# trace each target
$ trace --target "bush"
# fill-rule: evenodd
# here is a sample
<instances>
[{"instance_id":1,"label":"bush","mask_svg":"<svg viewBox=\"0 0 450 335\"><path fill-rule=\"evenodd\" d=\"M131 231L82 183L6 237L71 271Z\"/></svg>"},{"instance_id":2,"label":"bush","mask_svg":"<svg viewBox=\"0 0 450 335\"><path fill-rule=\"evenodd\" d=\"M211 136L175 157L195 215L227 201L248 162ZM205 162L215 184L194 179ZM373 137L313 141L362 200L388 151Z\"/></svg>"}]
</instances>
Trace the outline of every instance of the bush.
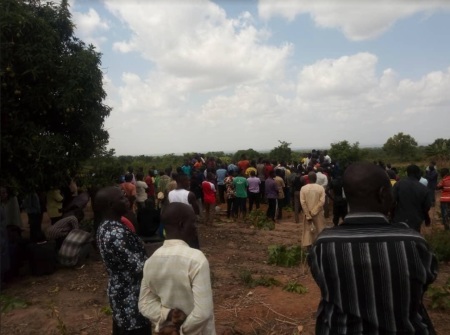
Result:
<instances>
[{"instance_id":1,"label":"bush","mask_svg":"<svg viewBox=\"0 0 450 335\"><path fill-rule=\"evenodd\" d=\"M262 276L256 279L254 279L250 271L246 270L244 270L240 272L240 277L246 286L253 288L257 286L262 286L266 287L279 286L280 282L272 277L270 277Z\"/></svg>"},{"instance_id":2,"label":"bush","mask_svg":"<svg viewBox=\"0 0 450 335\"><path fill-rule=\"evenodd\" d=\"M428 288L427 294L431 300L431 308L434 309L446 310L450 310L450 278L449 278L444 286L437 286L433 285Z\"/></svg>"},{"instance_id":3,"label":"bush","mask_svg":"<svg viewBox=\"0 0 450 335\"><path fill-rule=\"evenodd\" d=\"M291 292L299 294L303 294L308 292L308 288L301 284L302 283L298 283L295 281L291 282L290 282L283 287L283 291L284 290L288 292Z\"/></svg>"},{"instance_id":4,"label":"bush","mask_svg":"<svg viewBox=\"0 0 450 335\"><path fill-rule=\"evenodd\" d=\"M304 260L306 259L306 255L300 247L301 246L295 246L287 247L283 245L272 245L268 247L269 255L269 259L268 264L274 264L278 266L290 267L298 265Z\"/></svg>"},{"instance_id":5,"label":"bush","mask_svg":"<svg viewBox=\"0 0 450 335\"><path fill-rule=\"evenodd\" d=\"M450 262L450 231L442 231L434 231L430 234L425 236L426 240L429 242L430 247L437 257L438 261L443 262Z\"/></svg>"},{"instance_id":6,"label":"bush","mask_svg":"<svg viewBox=\"0 0 450 335\"><path fill-rule=\"evenodd\" d=\"M259 209L256 209L249 213L247 217L251 225L252 225L259 229L266 230L274 230L275 228L275 223L267 217L265 212Z\"/></svg>"}]
</instances>

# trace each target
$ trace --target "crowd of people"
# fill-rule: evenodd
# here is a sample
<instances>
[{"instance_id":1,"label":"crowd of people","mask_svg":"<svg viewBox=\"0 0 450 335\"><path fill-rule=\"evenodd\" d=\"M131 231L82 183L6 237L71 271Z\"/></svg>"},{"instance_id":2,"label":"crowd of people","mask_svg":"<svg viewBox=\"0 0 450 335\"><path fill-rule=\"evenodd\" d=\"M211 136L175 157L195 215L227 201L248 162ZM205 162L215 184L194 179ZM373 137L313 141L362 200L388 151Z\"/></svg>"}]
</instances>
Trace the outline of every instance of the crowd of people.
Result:
<instances>
[{"instance_id":1,"label":"crowd of people","mask_svg":"<svg viewBox=\"0 0 450 335\"><path fill-rule=\"evenodd\" d=\"M135 174L132 166L118 180L117 184L98 191L92 201L96 224L92 233L79 229L84 207L90 196L72 193L72 204L63 206L64 198L58 188L47 191L45 207L52 223L43 233L41 228L42 216L42 197L35 193L27 194L20 207L17 199L2 187L2 222L8 222L8 233L2 236L6 244L15 245L14 228L21 230L20 208L28 214L31 242L27 248L33 253L32 269L34 274L49 274L56 259L64 266L82 267L93 247L97 248L109 274L108 294L113 316L113 334L151 334L151 323L159 334L215 334L213 301L208 260L201 250L197 230L198 223L212 226L220 206L226 207L226 222L246 222L247 214L264 206L267 219L282 225L286 206L293 209L295 223L302 224L301 244L308 254L308 263L322 295L317 314L316 334L434 334L433 326L422 302L423 294L437 276L437 262L420 232L423 223L431 225L430 211L436 204L435 191L441 190L439 199L444 229L449 230L450 176L448 168L438 170L434 161L422 172L417 165L408 165L406 177L400 178L396 169L381 162L352 164L344 169L325 152L313 150L296 162L272 161L262 158L250 161L244 154L238 162L226 163L214 158L194 157L175 169L169 168L159 171L153 167L145 174L141 167ZM2 271L12 258L5 254L2 239ZM155 235L159 238L148 249L144 242ZM326 222L332 206L332 228L327 228ZM14 255L14 247L7 250Z\"/></svg>"}]
</instances>

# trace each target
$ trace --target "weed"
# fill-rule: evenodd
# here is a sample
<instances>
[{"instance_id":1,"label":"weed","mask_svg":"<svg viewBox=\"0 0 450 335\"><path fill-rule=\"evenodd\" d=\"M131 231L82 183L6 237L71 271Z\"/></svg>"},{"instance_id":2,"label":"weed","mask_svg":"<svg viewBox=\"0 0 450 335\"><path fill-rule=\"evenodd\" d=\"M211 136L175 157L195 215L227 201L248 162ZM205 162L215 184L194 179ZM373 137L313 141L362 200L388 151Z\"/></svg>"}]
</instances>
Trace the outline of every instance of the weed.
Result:
<instances>
[{"instance_id":1,"label":"weed","mask_svg":"<svg viewBox=\"0 0 450 335\"><path fill-rule=\"evenodd\" d=\"M268 247L269 255L269 259L268 264L274 264L278 266L290 267L298 265L306 259L306 253L302 250L300 246L295 246L287 247L283 245L271 245Z\"/></svg>"},{"instance_id":2,"label":"weed","mask_svg":"<svg viewBox=\"0 0 450 335\"><path fill-rule=\"evenodd\" d=\"M242 270L240 273L240 277L243 283L248 287L253 288L257 286L271 287L280 285L279 281L272 277L261 276L261 277L254 279L250 271L246 270Z\"/></svg>"},{"instance_id":3,"label":"weed","mask_svg":"<svg viewBox=\"0 0 450 335\"><path fill-rule=\"evenodd\" d=\"M450 262L450 231L446 231L438 230L440 231L435 231L425 236L425 237L436 256L439 261Z\"/></svg>"},{"instance_id":4,"label":"weed","mask_svg":"<svg viewBox=\"0 0 450 335\"><path fill-rule=\"evenodd\" d=\"M291 281L283 287L283 291L284 290L288 292L291 292L299 294L303 294L308 292L308 288L301 284L302 283L298 283L295 281Z\"/></svg>"},{"instance_id":5,"label":"weed","mask_svg":"<svg viewBox=\"0 0 450 335\"><path fill-rule=\"evenodd\" d=\"M259 209L255 209L257 210L251 210L253 211L248 214L247 218L251 225L252 225L259 229L264 230L274 230L275 228L275 223L267 217L265 212Z\"/></svg>"},{"instance_id":6,"label":"weed","mask_svg":"<svg viewBox=\"0 0 450 335\"><path fill-rule=\"evenodd\" d=\"M103 306L100 310L100 312L108 316L112 315L112 311L110 306Z\"/></svg>"},{"instance_id":7,"label":"weed","mask_svg":"<svg viewBox=\"0 0 450 335\"><path fill-rule=\"evenodd\" d=\"M450 310L450 277L443 286L438 286L432 285L428 288L427 293L428 297L430 297L431 301L431 308L434 309L446 310Z\"/></svg>"},{"instance_id":8,"label":"weed","mask_svg":"<svg viewBox=\"0 0 450 335\"><path fill-rule=\"evenodd\" d=\"M11 297L3 295L0 295L1 312L9 312L15 309L20 308L25 308L29 305L26 302L20 299L15 297Z\"/></svg>"}]
</instances>

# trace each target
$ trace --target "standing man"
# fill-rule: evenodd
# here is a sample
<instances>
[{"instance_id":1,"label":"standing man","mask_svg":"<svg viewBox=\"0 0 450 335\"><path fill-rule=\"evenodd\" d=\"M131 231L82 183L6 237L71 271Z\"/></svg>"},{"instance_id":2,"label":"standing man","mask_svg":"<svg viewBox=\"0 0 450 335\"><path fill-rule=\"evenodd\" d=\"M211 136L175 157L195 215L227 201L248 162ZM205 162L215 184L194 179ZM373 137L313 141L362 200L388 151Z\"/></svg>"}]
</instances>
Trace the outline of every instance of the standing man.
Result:
<instances>
[{"instance_id":1,"label":"standing man","mask_svg":"<svg viewBox=\"0 0 450 335\"><path fill-rule=\"evenodd\" d=\"M181 309L187 316L181 327L181 334L216 335L209 264L204 254L199 250L191 248L189 244L196 238L195 215L188 205L181 203L170 203L162 215L162 219L165 223L166 237L163 246L156 250L150 258L145 262L144 275L141 286L139 301L139 310L155 325L155 329L158 333L162 325L174 309Z\"/></svg>"},{"instance_id":2,"label":"standing man","mask_svg":"<svg viewBox=\"0 0 450 335\"><path fill-rule=\"evenodd\" d=\"M441 176L442 178L436 188L441 190L440 202L441 210L442 222L446 231L450 229L449 215L450 211L450 174L448 168L441 168Z\"/></svg>"},{"instance_id":3,"label":"standing man","mask_svg":"<svg viewBox=\"0 0 450 335\"><path fill-rule=\"evenodd\" d=\"M302 243L302 247L309 248L320 232L324 229L325 223L323 208L325 201L325 191L323 187L316 183L316 172L309 172L308 175L309 184L303 186L300 191L300 203L304 214L303 223Z\"/></svg>"},{"instance_id":4,"label":"standing man","mask_svg":"<svg viewBox=\"0 0 450 335\"><path fill-rule=\"evenodd\" d=\"M402 222L407 224L411 228L415 229L416 231L420 232L421 225L424 220L426 225L430 225L430 218L428 212L431 206L431 199L427 187L420 183L419 181L421 174L420 168L416 165L409 165L406 170L407 172L407 177L402 179L395 184L393 188L394 201L393 218L393 222L398 223Z\"/></svg>"},{"instance_id":5,"label":"standing man","mask_svg":"<svg viewBox=\"0 0 450 335\"><path fill-rule=\"evenodd\" d=\"M266 216L274 222L275 222L276 209L277 205L278 193L278 186L274 179L275 178L275 174L274 170L270 170L267 177L265 181L265 196L267 200L268 204L268 206Z\"/></svg>"},{"instance_id":6,"label":"standing man","mask_svg":"<svg viewBox=\"0 0 450 335\"><path fill-rule=\"evenodd\" d=\"M257 177L256 176L256 172L252 170L251 172L250 170L250 176L251 177L247 178L248 186L249 209L249 212L251 212L253 208L253 204L254 204L256 205L256 209L259 209L260 205L260 190L261 180Z\"/></svg>"},{"instance_id":7,"label":"standing man","mask_svg":"<svg viewBox=\"0 0 450 335\"><path fill-rule=\"evenodd\" d=\"M403 224L390 224L386 216L391 207L392 201L391 186L389 178L385 171L379 167L370 163L358 163L348 166L343 177L344 189L349 206L349 213L345 218L343 224L323 231L312 247L308 259L312 274L321 291L321 300L318 308L315 334L436 334L422 302L422 298L429 284L435 280L437 273L437 262L424 239L420 234Z\"/></svg>"},{"instance_id":8,"label":"standing man","mask_svg":"<svg viewBox=\"0 0 450 335\"><path fill-rule=\"evenodd\" d=\"M233 179L233 185L235 189L235 205L236 203L235 210L235 218L237 219L239 215L239 211L241 214L242 219L245 219L246 215L247 190L248 186L248 182L246 178L244 177L245 171L246 170L240 170L240 174Z\"/></svg>"},{"instance_id":9,"label":"standing man","mask_svg":"<svg viewBox=\"0 0 450 335\"><path fill-rule=\"evenodd\" d=\"M97 232L97 245L109 275L108 294L113 317L113 335L146 335L151 334L151 327L149 321L139 313L138 302L144 264L147 258L143 243L140 238L121 222L121 217L127 213L129 206L128 200L120 188L108 187L98 191L94 204L102 220Z\"/></svg>"},{"instance_id":10,"label":"standing man","mask_svg":"<svg viewBox=\"0 0 450 335\"><path fill-rule=\"evenodd\" d=\"M282 176L284 173L284 169L278 168L280 169L275 169L275 175L276 175L274 179L276 183L278 188L277 209L277 220L281 220L282 218L282 208L284 207L285 203L284 204L285 195L284 190L285 192L285 184L284 179Z\"/></svg>"},{"instance_id":11,"label":"standing man","mask_svg":"<svg viewBox=\"0 0 450 335\"><path fill-rule=\"evenodd\" d=\"M225 164L221 164L219 168L219 169L216 170L217 184L218 188L219 200L220 203L225 203L225 188L224 179L225 179L227 175L227 171L226 166Z\"/></svg>"}]
</instances>

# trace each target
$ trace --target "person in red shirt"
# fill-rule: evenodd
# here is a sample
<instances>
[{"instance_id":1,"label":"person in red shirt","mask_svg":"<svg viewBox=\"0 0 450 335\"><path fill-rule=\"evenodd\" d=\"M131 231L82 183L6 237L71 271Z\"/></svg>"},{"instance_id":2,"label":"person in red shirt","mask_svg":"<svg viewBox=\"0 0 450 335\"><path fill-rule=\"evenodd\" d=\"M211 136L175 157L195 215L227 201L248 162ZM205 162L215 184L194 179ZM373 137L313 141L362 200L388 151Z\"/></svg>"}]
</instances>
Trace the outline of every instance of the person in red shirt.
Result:
<instances>
[{"instance_id":1,"label":"person in red shirt","mask_svg":"<svg viewBox=\"0 0 450 335\"><path fill-rule=\"evenodd\" d=\"M215 186L213 182L214 178L213 174L209 172L207 175L207 180L202 182L203 199L205 210L205 225L212 225L214 212L215 208L214 208L216 201L216 190Z\"/></svg>"},{"instance_id":2,"label":"person in red shirt","mask_svg":"<svg viewBox=\"0 0 450 335\"><path fill-rule=\"evenodd\" d=\"M245 154L243 154L241 155L241 159L237 164L237 165L240 170L241 171L245 172L250 166L250 161L247 159Z\"/></svg>"},{"instance_id":3,"label":"person in red shirt","mask_svg":"<svg viewBox=\"0 0 450 335\"><path fill-rule=\"evenodd\" d=\"M129 209L133 209L134 207L134 203L136 199L136 187L132 182L133 178L132 174L129 173L125 175L125 182L120 185L127 197L129 202Z\"/></svg>"},{"instance_id":4,"label":"person in red shirt","mask_svg":"<svg viewBox=\"0 0 450 335\"><path fill-rule=\"evenodd\" d=\"M151 198L154 203L155 195L155 184L154 171L151 169L149 169L148 174L144 181L145 181L148 187L146 191L147 191L147 196L150 200Z\"/></svg>"},{"instance_id":5,"label":"person in red shirt","mask_svg":"<svg viewBox=\"0 0 450 335\"><path fill-rule=\"evenodd\" d=\"M450 217L450 174L448 168L441 168L441 176L442 178L436 188L441 190L440 201L441 212L442 220L445 230L450 230L450 221L449 223Z\"/></svg>"}]
</instances>

